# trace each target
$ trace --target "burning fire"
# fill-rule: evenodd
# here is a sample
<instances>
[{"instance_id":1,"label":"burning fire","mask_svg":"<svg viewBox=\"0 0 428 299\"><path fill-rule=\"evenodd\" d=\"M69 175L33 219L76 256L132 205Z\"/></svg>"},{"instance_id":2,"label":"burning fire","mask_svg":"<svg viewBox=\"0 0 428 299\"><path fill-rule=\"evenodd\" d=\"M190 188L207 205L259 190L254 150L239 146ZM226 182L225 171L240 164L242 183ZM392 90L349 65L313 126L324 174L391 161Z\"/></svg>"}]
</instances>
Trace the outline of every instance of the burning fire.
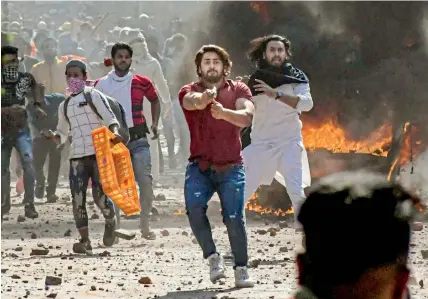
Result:
<instances>
[{"instance_id":1,"label":"burning fire","mask_svg":"<svg viewBox=\"0 0 428 299\"><path fill-rule=\"evenodd\" d=\"M264 1L256 1L250 3L251 8L256 12L261 15L266 25L270 23L270 18L267 7Z\"/></svg>"},{"instance_id":2,"label":"burning fire","mask_svg":"<svg viewBox=\"0 0 428 299\"><path fill-rule=\"evenodd\" d=\"M256 190L256 193L250 198L246 204L245 209L248 210L260 213L261 214L271 214L277 216L285 216L289 214L294 214L294 208L292 207L288 210L287 211L280 209L272 210L274 209L267 208L263 208L257 201L258 196L258 192Z\"/></svg>"},{"instance_id":3,"label":"burning fire","mask_svg":"<svg viewBox=\"0 0 428 299\"><path fill-rule=\"evenodd\" d=\"M335 153L351 153L355 152L362 153L366 153L381 156L387 156L392 137L391 125L385 124L380 127L369 135L366 139L359 141L352 140L347 138L344 128L338 125L337 121L329 119L325 122L313 125L304 123L302 131L305 146L307 150L312 151L320 148L329 150Z\"/></svg>"},{"instance_id":4,"label":"burning fire","mask_svg":"<svg viewBox=\"0 0 428 299\"><path fill-rule=\"evenodd\" d=\"M177 211L172 214L176 216L180 216L184 215L184 213L182 209L178 209Z\"/></svg>"}]
</instances>

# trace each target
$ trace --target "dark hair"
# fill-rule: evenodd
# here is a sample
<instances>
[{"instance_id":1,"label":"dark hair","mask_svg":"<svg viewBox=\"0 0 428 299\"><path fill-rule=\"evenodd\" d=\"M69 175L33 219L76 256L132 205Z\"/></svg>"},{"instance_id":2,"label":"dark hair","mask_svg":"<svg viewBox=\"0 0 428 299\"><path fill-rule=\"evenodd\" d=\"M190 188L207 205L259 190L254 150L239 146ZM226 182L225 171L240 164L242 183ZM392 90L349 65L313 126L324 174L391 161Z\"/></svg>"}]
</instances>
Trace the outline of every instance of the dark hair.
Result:
<instances>
[{"instance_id":1,"label":"dark hair","mask_svg":"<svg viewBox=\"0 0 428 299\"><path fill-rule=\"evenodd\" d=\"M262 67L266 65L266 61L263 55L266 51L268 43L272 41L279 41L283 43L285 48L286 53L288 57L292 57L291 50L291 44L290 40L285 37L278 35L270 35L261 37L253 39L250 43L251 47L247 55L248 55L249 60L256 64L258 67Z\"/></svg>"},{"instance_id":2,"label":"dark hair","mask_svg":"<svg viewBox=\"0 0 428 299\"><path fill-rule=\"evenodd\" d=\"M111 57L114 58L118 50L122 50L124 49L128 51L130 56L132 57L133 53L133 51L132 47L128 44L120 42L114 44L111 50Z\"/></svg>"},{"instance_id":3,"label":"dark hair","mask_svg":"<svg viewBox=\"0 0 428 299\"><path fill-rule=\"evenodd\" d=\"M6 46L2 46L1 51L1 57L3 57L5 55L18 55L18 48L17 48L13 46L8 45Z\"/></svg>"},{"instance_id":4,"label":"dark hair","mask_svg":"<svg viewBox=\"0 0 428 299\"><path fill-rule=\"evenodd\" d=\"M197 74L200 78L201 74L199 71L199 69L201 65L203 55L208 52L213 52L217 54L220 58L223 64L224 71L224 76L229 76L231 72L232 64L233 64L227 51L221 47L216 45L203 45L197 52L194 61L195 62Z\"/></svg>"},{"instance_id":5,"label":"dark hair","mask_svg":"<svg viewBox=\"0 0 428 299\"><path fill-rule=\"evenodd\" d=\"M301 283L314 291L316 295L325 298L320 293L327 291L331 287L356 283L363 274L370 268L377 268L387 265L406 266L409 252L410 234L410 225L423 208L420 200L412 196L396 183L388 182L385 176L362 171L338 173L322 178L312 189L309 195L303 204L298 217L303 226L306 239L306 254L300 255L302 268Z\"/></svg>"}]
</instances>

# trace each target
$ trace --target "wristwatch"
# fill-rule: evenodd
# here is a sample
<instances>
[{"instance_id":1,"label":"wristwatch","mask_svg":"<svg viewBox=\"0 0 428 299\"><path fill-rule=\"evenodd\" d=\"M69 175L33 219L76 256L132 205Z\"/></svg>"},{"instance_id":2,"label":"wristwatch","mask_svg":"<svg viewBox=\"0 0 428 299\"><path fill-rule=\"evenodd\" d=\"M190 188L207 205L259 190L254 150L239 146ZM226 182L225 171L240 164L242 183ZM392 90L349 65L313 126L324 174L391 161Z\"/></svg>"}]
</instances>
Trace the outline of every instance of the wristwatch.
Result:
<instances>
[{"instance_id":1,"label":"wristwatch","mask_svg":"<svg viewBox=\"0 0 428 299\"><path fill-rule=\"evenodd\" d=\"M276 93L275 100L277 100L284 95L281 91L277 91Z\"/></svg>"}]
</instances>

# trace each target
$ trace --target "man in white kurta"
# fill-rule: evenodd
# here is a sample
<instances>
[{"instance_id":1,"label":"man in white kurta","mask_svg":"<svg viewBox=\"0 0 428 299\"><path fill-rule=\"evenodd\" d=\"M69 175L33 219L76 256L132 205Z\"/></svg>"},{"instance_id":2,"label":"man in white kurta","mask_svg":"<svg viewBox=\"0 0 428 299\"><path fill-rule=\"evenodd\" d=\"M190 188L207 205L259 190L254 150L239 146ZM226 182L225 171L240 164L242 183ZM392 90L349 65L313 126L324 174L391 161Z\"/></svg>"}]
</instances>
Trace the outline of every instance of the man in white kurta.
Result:
<instances>
[{"instance_id":1,"label":"man in white kurta","mask_svg":"<svg viewBox=\"0 0 428 299\"><path fill-rule=\"evenodd\" d=\"M282 37L273 35L265 37L259 41L259 52L264 56L252 58L258 63L260 68L251 78L249 84L252 88L255 107L255 113L253 119L251 137L251 144L243 150L243 154L247 180L246 185L246 200L250 199L261 184L270 185L274 177L286 186L288 194L294 207L296 219L301 206L305 198L304 188L310 185L310 175L307 155L303 143L302 132L302 123L300 119L301 112L311 111L313 104L309 84L306 76L300 70L296 69L287 62L289 55L289 41ZM296 220L296 228L300 227Z\"/></svg>"}]
</instances>

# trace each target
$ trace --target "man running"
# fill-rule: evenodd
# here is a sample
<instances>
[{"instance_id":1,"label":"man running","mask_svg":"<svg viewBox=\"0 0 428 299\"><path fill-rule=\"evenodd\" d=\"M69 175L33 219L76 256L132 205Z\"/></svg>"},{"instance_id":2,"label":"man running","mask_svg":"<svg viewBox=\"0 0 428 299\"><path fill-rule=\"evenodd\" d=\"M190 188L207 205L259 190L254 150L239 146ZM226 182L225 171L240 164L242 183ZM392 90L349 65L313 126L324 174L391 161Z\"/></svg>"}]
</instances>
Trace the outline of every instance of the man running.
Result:
<instances>
[{"instance_id":1,"label":"man running","mask_svg":"<svg viewBox=\"0 0 428 299\"><path fill-rule=\"evenodd\" d=\"M302 131L302 124L300 117L302 111L310 111L313 105L308 78L302 71L294 67L288 62L291 56L290 48L291 44L287 38L277 35L271 35L254 39L251 43L252 47L249 53L250 60L256 64L258 69L250 78L249 85L254 95L255 113L252 125L251 138L251 144L243 150L244 159L247 178L245 196L246 200L250 199L261 183L270 185L277 171L284 177L287 190L295 211L295 228L300 230L301 226L297 220L298 213L305 198L304 187L310 185L310 175L306 152L303 144Z\"/></svg>"},{"instance_id":2,"label":"man running","mask_svg":"<svg viewBox=\"0 0 428 299\"><path fill-rule=\"evenodd\" d=\"M148 134L153 133L151 139L154 140L158 138L158 124L160 115L161 107L158 94L153 83L146 77L134 74L130 70L133 54L133 49L128 44L122 43L117 43L112 47L111 56L113 62L114 68L108 75L96 81L95 86L105 94L117 99L124 109L126 114L126 120L130 133L130 140L127 146L131 156L135 178L139 186L141 210L140 219L140 228L143 238L150 240L154 240L156 236L150 228L150 219L153 202L154 199L151 157L149 147ZM151 132L148 128L143 107L145 98L150 103L151 111ZM116 213L121 212L116 209ZM119 223L119 217L117 219Z\"/></svg>"},{"instance_id":3,"label":"man running","mask_svg":"<svg viewBox=\"0 0 428 299\"><path fill-rule=\"evenodd\" d=\"M248 256L247 251L247 237L245 225L244 206L245 176L241 153L240 129L251 124L254 108L250 90L245 84L227 79L231 71L232 63L227 52L221 47L214 45L205 45L197 53L195 59L196 71L200 80L186 85L179 91L179 101L187 121L191 135L190 156L185 176L185 184L184 188L186 209L191 228L203 252L203 257L209 260L210 270L210 279L214 283L221 278L225 278L223 259L217 250L213 240L210 224L206 214L208 202L216 191L221 201L223 221L227 228L230 243L235 263L235 286L240 287L253 287L254 283L250 280L247 269Z\"/></svg>"}]
</instances>

